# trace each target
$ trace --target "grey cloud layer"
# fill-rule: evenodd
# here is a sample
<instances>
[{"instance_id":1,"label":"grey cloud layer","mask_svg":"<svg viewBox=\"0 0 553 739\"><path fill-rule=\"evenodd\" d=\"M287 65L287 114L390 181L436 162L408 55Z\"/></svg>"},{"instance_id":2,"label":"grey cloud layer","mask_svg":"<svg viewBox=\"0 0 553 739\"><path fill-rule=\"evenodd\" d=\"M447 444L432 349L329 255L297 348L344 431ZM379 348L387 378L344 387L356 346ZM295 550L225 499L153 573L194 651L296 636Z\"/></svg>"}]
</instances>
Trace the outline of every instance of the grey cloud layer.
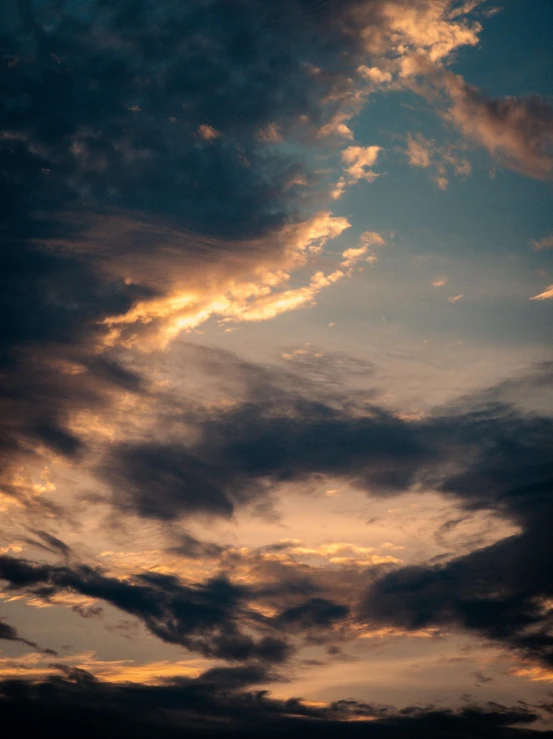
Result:
<instances>
[{"instance_id":1,"label":"grey cloud layer","mask_svg":"<svg viewBox=\"0 0 553 739\"><path fill-rule=\"evenodd\" d=\"M551 572L553 557L548 527L553 513L552 417L527 413L503 399L512 388L509 383L445 408L420 421L405 421L372 403L360 407L343 399L341 406L318 397L277 389L280 380L268 381L264 398L260 387L244 403L215 415L212 410L198 425L198 440L189 446L146 441L111 448L103 472L114 487L115 503L142 516L169 520L200 511L206 514L227 516L238 506L261 500L280 482L306 482L315 476L344 478L374 496L397 496L417 484L455 498L467 511L488 510L521 527L521 533L443 565L405 569L383 576L370 591L361 609L364 620L411 629L456 624L531 656L553 664L553 639L551 616L544 602L553 595ZM551 385L551 367L546 365L519 381L520 389ZM312 618L308 605L296 612L298 620ZM244 370L253 378L254 367Z\"/></svg>"},{"instance_id":2,"label":"grey cloud layer","mask_svg":"<svg viewBox=\"0 0 553 739\"><path fill-rule=\"evenodd\" d=\"M342 55L347 34L337 32L349 4L286 1L276 11L262 2L238 2L124 3L114 8L101 1L81 6L66 2L55 7L8 1L3 8L0 123L2 130L0 153L2 216L0 358L4 391L0 449L7 460L43 442L62 454L76 456L80 444L64 427L65 409L87 403L94 407L99 383L133 383L114 365L93 359L101 334L100 322L108 315L126 313L136 301L162 293L172 271L189 271L194 260L209 265L236 256L255 260L271 249L278 253L283 245L263 238L298 218L306 203L296 181L314 182L299 157L284 153L255 134L270 122L288 128L303 114L314 126L322 125L340 103L340 92L355 61ZM73 381L50 361L61 357L84 365L88 372ZM120 258L136 266L138 256L147 263L137 280L125 282ZM200 126L211 126L218 135L203 137ZM323 75L312 74L318 64L328 71ZM336 94L336 103L324 102Z\"/></svg>"},{"instance_id":3,"label":"grey cloud layer","mask_svg":"<svg viewBox=\"0 0 553 739\"><path fill-rule=\"evenodd\" d=\"M277 485L328 476L351 480L370 495L395 496L421 482L473 509L489 509L522 527L518 535L443 565L362 572L364 595L361 605L322 591L301 571L287 580L246 588L221 577L192 585L160 573L141 572L123 581L95 566L78 564L63 541L33 524L23 542L66 559L61 566L0 555L0 577L12 593L51 598L66 592L101 600L139 619L158 639L242 666L208 671L199 680L158 687L105 686L78 669L39 685L2 682L0 716L21 735L103 734L167 737L193 731L205 736L270 736L483 737L513 739L522 733L508 724L534 720L526 710L406 711L403 715L347 702L324 709L276 701L242 690L275 677L267 665L282 665L294 655L294 639L314 634L321 645L332 629L352 619L413 629L429 625L460 626L549 664L553 663L552 620L544 604L553 594L550 574L553 558L547 521L552 520L551 418L525 414L505 402L438 410L434 417L410 422L379 406L375 396L351 397L323 371L317 392L291 373L281 375L220 355L219 373L234 365L246 390L233 406L207 411L196 398L173 402L119 355L101 348L103 318L125 312L141 300L165 294L171 275L241 260L254 265L269 252L282 253L281 230L309 214L329 188L315 160L317 132L347 108L354 88L351 78L371 47L381 55L389 8L428 7L428 2L329 0L141 2L37 3L8 1L2 9L0 192L3 208L0 300L3 316L0 342L2 491L28 506L39 505L61 516L62 508L46 494L31 501L8 474L34 455L56 455L93 473L111 491L114 510L170 524L196 515L229 517L242 506L269 501ZM461 131L526 175L550 177L551 112L541 99L491 101L458 78L445 74L450 118ZM105 413L117 392L151 404L154 431L99 445L91 462L87 442L69 423L80 411ZM222 549L183 535L173 550L189 556L219 558ZM178 426L178 414L198 432L194 442L164 432L168 417ZM0 638L36 649L37 645L2 620ZM263 618L249 606L254 599L271 599L277 615ZM344 718L381 718L375 726ZM128 264L138 265L132 279L125 279Z\"/></svg>"},{"instance_id":4,"label":"grey cloud layer","mask_svg":"<svg viewBox=\"0 0 553 739\"><path fill-rule=\"evenodd\" d=\"M313 148L317 132L350 106L356 69L371 56L396 55L393 23L406 2L286 0L277 7L253 0L161 4L148 1L111 5L98 1L81 7L65 1L55 8L9 1L4 8L0 78L2 86L0 167L3 210L0 302L3 314L0 355L5 407L2 415L22 419L0 427L0 450L8 460L43 443L65 456L78 456L81 443L65 427L68 406L100 403L109 385L136 382L112 362L110 368L91 358L101 342L103 318L126 313L138 301L166 293L171 274L186 274L237 258L254 265L268 253L281 254L285 244L276 237L284 226L305 217L328 188L314 170ZM457 101L459 126L486 146L498 129L500 142L514 142L513 157L547 153L551 114L537 101L489 102L453 75L444 74ZM61 355L86 367L79 381L68 379L50 360ZM285 138L285 146L277 146L263 133L270 124ZM228 511L228 503L212 494L212 505ZM415 3L423 15L430 6L426 0ZM445 12L451 5L445 0L434 7Z\"/></svg>"},{"instance_id":5,"label":"grey cloud layer","mask_svg":"<svg viewBox=\"0 0 553 739\"><path fill-rule=\"evenodd\" d=\"M232 661L256 659L269 662L281 662L289 655L290 649L285 641L271 634L256 641L238 628L239 620L249 615L243 604L247 592L223 579L212 580L197 586L187 586L174 577L151 572L136 575L130 583L105 575L101 570L84 565L58 566L31 562L7 556L0 556L0 579L4 580L10 590L36 594L46 599L60 592L72 592L103 600L140 619L152 633L167 642L180 645L208 656Z\"/></svg>"},{"instance_id":6,"label":"grey cloud layer","mask_svg":"<svg viewBox=\"0 0 553 739\"><path fill-rule=\"evenodd\" d=\"M54 677L36 685L21 680L0 682L0 719L4 728L11 732L62 738L78 735L84 739L101 735L109 739L124 735L144 739L174 739L185 736L225 739L249 739L263 735L269 737L340 739L436 739L446 737L461 739L516 739L535 735L529 729L539 714L522 705L513 708L492 704L484 709L470 706L457 712L432 708L408 707L402 710L350 701L339 701L327 705L313 706L298 699L283 701L271 699L261 690L252 689L267 678L267 674L255 667L214 669L193 680L184 679L159 686L131 685L112 685L100 682L84 670L65 668L63 677ZM552 732L536 732L536 736L550 739Z\"/></svg>"}]
</instances>

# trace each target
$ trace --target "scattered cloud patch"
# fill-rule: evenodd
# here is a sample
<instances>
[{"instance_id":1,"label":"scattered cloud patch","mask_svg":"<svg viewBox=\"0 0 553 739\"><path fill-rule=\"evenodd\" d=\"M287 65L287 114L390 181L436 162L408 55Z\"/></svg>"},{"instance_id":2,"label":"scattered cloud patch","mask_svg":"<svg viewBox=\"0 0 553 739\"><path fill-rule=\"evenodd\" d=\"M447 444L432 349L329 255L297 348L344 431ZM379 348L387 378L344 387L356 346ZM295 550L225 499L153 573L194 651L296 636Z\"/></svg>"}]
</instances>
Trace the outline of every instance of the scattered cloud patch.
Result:
<instances>
[{"instance_id":1,"label":"scattered cloud patch","mask_svg":"<svg viewBox=\"0 0 553 739\"><path fill-rule=\"evenodd\" d=\"M532 248L537 251L541 251L551 249L553 249L553 234L549 234L537 240L531 241Z\"/></svg>"}]
</instances>

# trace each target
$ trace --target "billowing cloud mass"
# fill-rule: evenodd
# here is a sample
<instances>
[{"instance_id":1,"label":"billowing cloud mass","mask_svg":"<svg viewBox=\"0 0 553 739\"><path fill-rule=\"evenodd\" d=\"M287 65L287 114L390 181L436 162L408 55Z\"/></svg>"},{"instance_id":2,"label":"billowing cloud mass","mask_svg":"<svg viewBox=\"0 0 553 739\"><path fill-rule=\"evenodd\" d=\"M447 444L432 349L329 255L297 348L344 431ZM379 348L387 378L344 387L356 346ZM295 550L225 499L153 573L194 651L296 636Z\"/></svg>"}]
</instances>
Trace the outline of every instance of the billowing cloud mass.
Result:
<instances>
[{"instance_id":1,"label":"billowing cloud mass","mask_svg":"<svg viewBox=\"0 0 553 739\"><path fill-rule=\"evenodd\" d=\"M0 33L0 181L1 185L0 508L0 723L6 735L180 737L481 737L515 739L537 731L552 736L548 681L553 680L552 367L546 329L553 295L549 211L543 206L553 170L553 115L538 50L511 86L499 56L496 17L528 22L528 10L499 10L484 0L193 0L8 2ZM498 85L476 69L494 63ZM512 179L492 178L504 168Z\"/></svg>"}]
</instances>

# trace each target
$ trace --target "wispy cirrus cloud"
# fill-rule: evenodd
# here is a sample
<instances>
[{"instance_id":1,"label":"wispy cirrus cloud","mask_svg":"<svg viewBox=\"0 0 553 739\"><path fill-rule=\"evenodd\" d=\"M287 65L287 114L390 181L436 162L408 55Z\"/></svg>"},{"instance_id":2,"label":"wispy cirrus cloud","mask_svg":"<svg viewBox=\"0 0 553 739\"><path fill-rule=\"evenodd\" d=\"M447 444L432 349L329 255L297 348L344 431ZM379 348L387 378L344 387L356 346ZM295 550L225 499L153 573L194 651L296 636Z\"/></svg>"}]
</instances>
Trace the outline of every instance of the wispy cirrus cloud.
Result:
<instances>
[{"instance_id":1,"label":"wispy cirrus cloud","mask_svg":"<svg viewBox=\"0 0 553 739\"><path fill-rule=\"evenodd\" d=\"M531 241L532 248L537 251L541 251L553 248L553 234L549 234L537 240Z\"/></svg>"},{"instance_id":2,"label":"wispy cirrus cloud","mask_svg":"<svg viewBox=\"0 0 553 739\"><path fill-rule=\"evenodd\" d=\"M553 285L550 285L542 292L530 298L530 300L534 301L538 301L547 300L553 298Z\"/></svg>"}]
</instances>

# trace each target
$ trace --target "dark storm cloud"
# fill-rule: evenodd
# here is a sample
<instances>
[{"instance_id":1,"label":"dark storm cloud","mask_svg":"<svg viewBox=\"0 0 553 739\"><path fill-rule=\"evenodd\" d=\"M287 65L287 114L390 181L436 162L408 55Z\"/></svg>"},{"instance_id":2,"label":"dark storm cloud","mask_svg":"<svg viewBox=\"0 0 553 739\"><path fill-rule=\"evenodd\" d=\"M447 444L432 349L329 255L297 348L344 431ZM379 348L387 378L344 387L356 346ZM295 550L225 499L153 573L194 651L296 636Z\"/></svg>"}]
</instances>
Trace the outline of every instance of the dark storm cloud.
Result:
<instances>
[{"instance_id":1,"label":"dark storm cloud","mask_svg":"<svg viewBox=\"0 0 553 739\"><path fill-rule=\"evenodd\" d=\"M106 408L112 390L147 394L147 383L108 352L98 356L102 321L164 291L173 268L186 274L194 260L210 265L229 256L256 259L279 229L302 218L325 187L305 162L263 139L269 123L305 142L339 110L351 85L348 77L360 62L358 29L347 12L358 3L329 0L146 2L33 3L10 0L2 8L0 196L3 207L0 300L2 310L0 451L4 472L42 447L77 464L87 453L86 444L69 425L79 411ZM377 406L290 391L268 395L258 375L258 394L229 410L197 419L198 441L129 439L108 449L98 469L112 489L116 508L164 521L200 514L231 516L236 506L263 499L277 483L306 481L317 475L346 478L373 495L396 495L423 479L470 509L490 509L521 526L521 534L441 566L401 569L378 580L363 605L362 618L413 628L432 624L459 625L534 657L553 663L550 618L542 602L552 594L551 499L551 421L497 403L410 423ZM330 598L314 597L284 609L272 623L247 610L247 590L221 578L191 587L170 576L146 572L124 582L88 566L54 566L0 556L0 575L10 591L48 598L64 591L102 600L140 620L158 638L214 658L251 663L239 668L211 670L197 681L158 688L105 686L80 669L35 687L24 682L3 683L0 707L7 733L53 735L178 736L185 730L211 736L266 736L481 737L513 739L522 733L507 727L515 721L532 722L526 711L408 712L387 717L370 707L344 703L323 711L293 701L283 703L236 690L264 682L264 664L283 663L293 652L283 633L330 628L348 616L348 608ZM502 131L528 104L495 110L472 94L469 108L485 112L485 127L467 128L459 106L458 125L491 149L487 132ZM156 279L125 280L123 260L150 260ZM64 542L38 529L39 545L68 557ZM0 622L0 637L36 647L8 625ZM285 586L311 596L307 577L274 589L280 597ZM195 539L184 538L183 550L206 556ZM360 716L381 718L375 725L339 721ZM17 497L22 492L6 478L1 490ZM254 639L243 626L266 630ZM305 116L304 133L297 131L299 117Z\"/></svg>"},{"instance_id":2,"label":"dark storm cloud","mask_svg":"<svg viewBox=\"0 0 553 739\"><path fill-rule=\"evenodd\" d=\"M324 598L312 598L302 604L285 610L277 616L277 621L285 627L308 629L313 628L327 628L336 622L345 619L349 613L349 608Z\"/></svg>"},{"instance_id":3,"label":"dark storm cloud","mask_svg":"<svg viewBox=\"0 0 553 739\"><path fill-rule=\"evenodd\" d=\"M103 284L91 267L66 255L35 249L36 241L79 245L83 231L83 218L118 213L136 220L133 248L153 250L155 235L148 228L148 218L156 215L203 236L218 234L229 240L261 235L294 217L299 194L290 183L300 173L301 163L276 152L255 134L271 122L287 129L302 115L319 126L334 112L327 101L332 92L337 105L356 63L351 33L341 32L340 19L354 3L286 1L276 9L265 3L249 0L176 3L124 2L113 8L101 1L78 4L63 2L55 6L8 1L4 8L0 78L4 94L0 112L3 134L1 157L6 265L25 287L25 295L49 310L51 318L24 310L24 300L16 301L18 320L11 330L52 338L55 324L73 324L124 309L125 302L136 297L136 289L116 283ZM13 305L17 294L14 290L5 306ZM312 73L320 65L326 74ZM191 246L184 243L182 258ZM116 240L109 247L117 253Z\"/></svg>"},{"instance_id":4,"label":"dark storm cloud","mask_svg":"<svg viewBox=\"0 0 553 739\"><path fill-rule=\"evenodd\" d=\"M52 677L43 683L33 684L19 679L0 683L0 719L3 727L12 733L60 738L78 735L84 739L101 735L107 739L131 735L139 739L174 739L184 736L242 739L264 736L274 737L338 739L344 737L374 739L441 739L448 737L459 739L513 739L535 735L528 728L538 716L524 707L508 708L495 704L484 707L472 707L456 712L444 710L413 708L398 710L349 701L339 701L323 706L313 706L296 699L285 701L271 699L264 691L246 690L270 677L259 668L248 666L231 670L211 670L195 679L183 679L158 686L132 685L113 685L101 682L82 669L63 668L64 677ZM552 732L541 732L535 736L552 737ZM510 728L514 723L522 728Z\"/></svg>"},{"instance_id":5,"label":"dark storm cloud","mask_svg":"<svg viewBox=\"0 0 553 739\"><path fill-rule=\"evenodd\" d=\"M103 476L113 485L115 501L143 516L165 519L177 518L193 511L230 516L234 505L261 498L275 483L307 480L315 474L355 478L360 486L381 494L402 492L412 484L421 466L432 459L434 452L411 427L384 410L373 405L370 415L354 418L344 411L317 401L288 396L286 407L277 408L278 403L247 404L201 424L201 440L189 450L184 445L143 442L113 446L102 469Z\"/></svg>"},{"instance_id":6,"label":"dark storm cloud","mask_svg":"<svg viewBox=\"0 0 553 739\"><path fill-rule=\"evenodd\" d=\"M0 640L5 640L15 642L19 642L28 646L35 648L37 647L36 643L29 640L19 635L19 634L16 628L5 622L2 618L0 621Z\"/></svg>"},{"instance_id":7,"label":"dark storm cloud","mask_svg":"<svg viewBox=\"0 0 553 739\"><path fill-rule=\"evenodd\" d=\"M113 461L106 462L105 475L112 487L117 505L123 506L127 505L142 516L169 520L183 515L203 512L228 517L233 513L233 505L220 486L220 480L212 472L212 467L189 454L183 448L160 444L156 445L121 446L112 453Z\"/></svg>"},{"instance_id":8,"label":"dark storm cloud","mask_svg":"<svg viewBox=\"0 0 553 739\"><path fill-rule=\"evenodd\" d=\"M43 650L36 642L21 636L16 628L9 624L2 618L0 618L0 640L3 640L20 643L39 651L47 655L57 656L57 651L48 648Z\"/></svg>"},{"instance_id":9,"label":"dark storm cloud","mask_svg":"<svg viewBox=\"0 0 553 739\"><path fill-rule=\"evenodd\" d=\"M63 456L79 457L83 443L67 428L66 411L86 401L80 387L51 366L52 355L84 363L98 381L137 391L141 382L107 357L91 360L89 349L99 343L101 321L110 315L126 313L135 302L163 291L174 268L186 272L191 258L212 262L265 249L258 240L301 217L306 201L296 181L315 182L300 160L282 152L258 134L270 122L286 133L304 115L307 129L320 126L334 114L356 62L354 33L340 20L353 3L288 0L277 7L251 0L174 3L124 2L114 7L102 2L43 4L10 0L2 5L0 76L1 89L0 196L2 208L0 371L7 405L2 418L20 419L0 427L0 452L6 466L41 443ZM123 254L132 264L138 254L155 264L156 284L143 280L126 281L117 260Z\"/></svg>"},{"instance_id":10,"label":"dark storm cloud","mask_svg":"<svg viewBox=\"0 0 553 739\"><path fill-rule=\"evenodd\" d=\"M344 38L337 38L328 16L337 14L337 4L329 2L326 16L310 19L309 3L287 2L277 14L260 2L193 2L182 5L145 2L121 3L114 9L99 1L80 6L64 2L56 8L8 3L4 28L3 86L6 92L3 108L5 166L11 187L12 218L22 217L32 196L32 212L57 210L81 204L176 216L190 228L223 230L226 236L260 232L286 217L290 206L282 188L290 174L288 165L267 153L260 154L253 133L276 119L289 123L299 115L322 116L321 100L349 67L342 54ZM314 79L307 66L324 62L330 73L324 80ZM206 140L196 133L201 125L208 125L222 135ZM34 192L24 192L30 183Z\"/></svg>"},{"instance_id":11,"label":"dark storm cloud","mask_svg":"<svg viewBox=\"0 0 553 739\"><path fill-rule=\"evenodd\" d=\"M12 471L44 450L47 456L53 453L78 462L86 452L86 443L68 428L70 418L81 412L94 412L106 407L113 392L122 389L131 392L143 392L140 379L112 359L108 362L76 349L68 349L56 344L20 348L0 365L0 478L3 492L34 505L49 505L48 494L42 496L40 501L32 500L13 480Z\"/></svg>"},{"instance_id":12,"label":"dark storm cloud","mask_svg":"<svg viewBox=\"0 0 553 739\"><path fill-rule=\"evenodd\" d=\"M277 663L285 660L291 653L289 645L282 639L272 634L266 635L257 640L240 630L239 622L251 616L244 604L247 591L223 579L213 579L196 586L187 586L174 577L151 572L134 576L131 582L119 580L89 566L57 566L37 563L6 556L0 556L0 578L6 582L8 590L32 593L47 599L59 592L69 591L108 602L117 608L140 619L153 634L167 643L177 644L211 657L232 661L258 660Z\"/></svg>"},{"instance_id":13,"label":"dark storm cloud","mask_svg":"<svg viewBox=\"0 0 553 739\"><path fill-rule=\"evenodd\" d=\"M496 640L528 657L553 665L553 621L545 600L552 595L551 570L553 558L545 524L541 531L535 527L523 535L512 537L441 566L425 566L405 568L387 575L376 583L369 592L363 610L364 616L372 621L400 626L409 629L416 629L432 626L456 626L466 628L486 638Z\"/></svg>"},{"instance_id":14,"label":"dark storm cloud","mask_svg":"<svg viewBox=\"0 0 553 739\"><path fill-rule=\"evenodd\" d=\"M224 547L218 545L213 543L203 542L187 534L180 534L177 538L176 544L167 550L169 553L176 554L192 559L215 559L224 551Z\"/></svg>"},{"instance_id":15,"label":"dark storm cloud","mask_svg":"<svg viewBox=\"0 0 553 739\"><path fill-rule=\"evenodd\" d=\"M519 651L524 656L553 665L553 615L547 602L553 595L553 549L549 525L553 518L553 418L526 412L501 400L517 388L521 395L532 389L542 392L551 385L551 367L549 363L525 378L500 385L472 399L472 407L462 412L460 408L436 418L431 426L446 442L443 467L428 475L437 490L457 499L468 510L490 510L520 527L521 532L444 564L403 568L387 575L371 588L363 607L365 618L414 629L429 625L460 626Z\"/></svg>"},{"instance_id":16,"label":"dark storm cloud","mask_svg":"<svg viewBox=\"0 0 553 739\"><path fill-rule=\"evenodd\" d=\"M469 512L488 510L521 528L521 533L448 562L413 568L401 568L381 578L370 590L360 611L363 620L410 629L457 625L534 658L553 664L553 622L545 601L553 597L553 552L549 527L553 516L553 418L520 409L506 400L516 384L513 380L440 409L421 421L403 420L371 403L361 406L331 393L323 400L324 388L310 391L291 381L289 375L265 372L265 386L253 367L243 367L253 387L252 395L230 409L197 417L198 440L188 446L141 442L128 455L129 445L110 449L108 478L118 480L115 502L123 500L127 510L157 518L179 518L192 511L228 516L228 511L213 504L216 492L233 506L260 502L280 482L304 482L326 476L346 479L373 496L399 495L415 484L439 491ZM302 605L295 603L282 614L283 623L293 619L307 629L329 614L315 592L313 601ZM551 381L551 365L545 365L517 382L520 394L547 388Z\"/></svg>"}]
</instances>

